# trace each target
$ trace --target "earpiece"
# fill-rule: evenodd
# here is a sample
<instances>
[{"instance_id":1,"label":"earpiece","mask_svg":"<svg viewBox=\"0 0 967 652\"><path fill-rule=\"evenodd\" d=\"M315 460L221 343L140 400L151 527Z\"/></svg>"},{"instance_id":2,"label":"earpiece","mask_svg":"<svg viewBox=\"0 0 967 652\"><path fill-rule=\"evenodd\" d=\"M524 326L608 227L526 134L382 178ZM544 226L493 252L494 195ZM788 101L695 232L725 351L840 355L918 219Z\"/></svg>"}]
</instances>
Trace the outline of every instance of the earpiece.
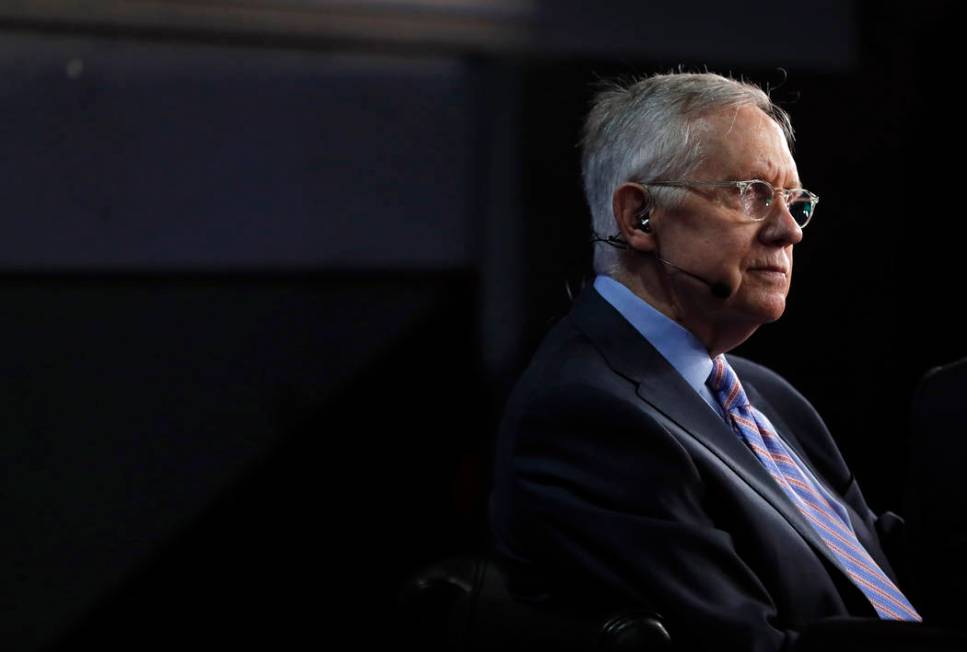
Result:
<instances>
[{"instance_id":1,"label":"earpiece","mask_svg":"<svg viewBox=\"0 0 967 652\"><path fill-rule=\"evenodd\" d=\"M650 203L646 196L635 217L638 221L638 224L635 228L645 233L652 233L652 227L650 223Z\"/></svg>"},{"instance_id":2,"label":"earpiece","mask_svg":"<svg viewBox=\"0 0 967 652\"><path fill-rule=\"evenodd\" d=\"M648 216L648 211L642 213L638 215L639 222L636 228L641 231L647 233L652 233L652 227L650 223L650 219Z\"/></svg>"}]
</instances>

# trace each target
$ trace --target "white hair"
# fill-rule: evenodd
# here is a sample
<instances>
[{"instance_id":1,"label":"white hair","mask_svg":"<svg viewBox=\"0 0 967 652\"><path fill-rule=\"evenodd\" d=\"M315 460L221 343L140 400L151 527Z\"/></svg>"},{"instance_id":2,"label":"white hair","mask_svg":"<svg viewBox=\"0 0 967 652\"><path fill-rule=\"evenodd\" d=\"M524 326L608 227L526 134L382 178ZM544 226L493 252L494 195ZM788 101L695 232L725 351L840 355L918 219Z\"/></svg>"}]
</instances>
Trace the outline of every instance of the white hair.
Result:
<instances>
[{"instance_id":1,"label":"white hair","mask_svg":"<svg viewBox=\"0 0 967 652\"><path fill-rule=\"evenodd\" d=\"M725 110L750 105L759 108L778 124L791 148L793 141L793 131L788 114L774 103L759 86L711 73L671 73L655 75L629 82L610 82L595 96L584 126L581 143L583 185L591 214L593 234L604 238L618 231L612 205L613 192L624 182L687 178L701 163L704 153L705 116ZM594 271L599 274L614 275L622 270L621 250L603 244L594 249ZM679 189L655 187L650 193L654 204L669 206L682 197Z\"/></svg>"}]
</instances>

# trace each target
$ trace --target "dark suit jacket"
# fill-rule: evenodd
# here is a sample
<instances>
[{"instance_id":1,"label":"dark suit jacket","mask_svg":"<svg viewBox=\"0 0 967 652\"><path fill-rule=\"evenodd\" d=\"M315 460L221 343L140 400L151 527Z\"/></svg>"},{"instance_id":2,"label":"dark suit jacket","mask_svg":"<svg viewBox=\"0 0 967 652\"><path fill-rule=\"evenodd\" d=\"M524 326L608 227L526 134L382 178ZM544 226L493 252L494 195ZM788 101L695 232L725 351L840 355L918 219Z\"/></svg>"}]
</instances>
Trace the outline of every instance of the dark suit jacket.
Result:
<instances>
[{"instance_id":1,"label":"dark suit jacket","mask_svg":"<svg viewBox=\"0 0 967 652\"><path fill-rule=\"evenodd\" d=\"M736 434L625 319L591 287L577 298L571 312L550 331L512 394L498 439L490 517L499 552L540 579L554 592L599 604L647 605L662 614L677 649L780 650L792 644L807 623L836 616L875 617L875 612L810 526ZM844 501L859 539L888 575L894 575L877 533L877 521L817 412L792 386L772 371L742 358L729 358L750 399L823 483Z\"/></svg>"}]
</instances>

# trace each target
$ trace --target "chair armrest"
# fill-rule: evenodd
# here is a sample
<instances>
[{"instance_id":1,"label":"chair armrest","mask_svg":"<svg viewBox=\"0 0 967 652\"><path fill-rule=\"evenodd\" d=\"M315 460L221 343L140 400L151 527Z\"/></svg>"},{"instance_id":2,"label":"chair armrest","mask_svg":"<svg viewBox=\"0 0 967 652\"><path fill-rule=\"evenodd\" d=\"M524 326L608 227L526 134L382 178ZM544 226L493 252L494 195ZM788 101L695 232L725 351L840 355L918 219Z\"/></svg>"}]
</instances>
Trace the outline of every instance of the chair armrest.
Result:
<instances>
[{"instance_id":1,"label":"chair armrest","mask_svg":"<svg viewBox=\"0 0 967 652\"><path fill-rule=\"evenodd\" d=\"M647 652L670 649L670 638L658 614L638 609L630 609L600 614L587 608L555 602L549 595L538 593L522 594L513 590L512 571L491 557L469 555L443 560L420 570L407 581L398 595L404 627L422 649L498 651L553 649L557 652Z\"/></svg>"}]
</instances>

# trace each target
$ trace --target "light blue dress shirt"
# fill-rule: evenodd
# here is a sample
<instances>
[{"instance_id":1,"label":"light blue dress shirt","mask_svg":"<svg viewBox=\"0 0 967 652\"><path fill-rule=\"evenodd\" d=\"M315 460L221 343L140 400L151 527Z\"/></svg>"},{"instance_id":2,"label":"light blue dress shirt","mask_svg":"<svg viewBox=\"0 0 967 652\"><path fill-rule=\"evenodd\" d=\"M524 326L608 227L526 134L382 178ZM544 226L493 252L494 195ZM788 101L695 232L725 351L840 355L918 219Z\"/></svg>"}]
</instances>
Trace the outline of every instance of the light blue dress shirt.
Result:
<instances>
[{"instance_id":1,"label":"light blue dress shirt","mask_svg":"<svg viewBox=\"0 0 967 652\"><path fill-rule=\"evenodd\" d=\"M713 368L713 363L705 347L696 336L679 324L666 316L636 295L624 285L608 276L598 275L595 279L593 286L605 300L613 306L672 366L682 377L706 402L724 420L725 416L706 383Z\"/></svg>"}]
</instances>

